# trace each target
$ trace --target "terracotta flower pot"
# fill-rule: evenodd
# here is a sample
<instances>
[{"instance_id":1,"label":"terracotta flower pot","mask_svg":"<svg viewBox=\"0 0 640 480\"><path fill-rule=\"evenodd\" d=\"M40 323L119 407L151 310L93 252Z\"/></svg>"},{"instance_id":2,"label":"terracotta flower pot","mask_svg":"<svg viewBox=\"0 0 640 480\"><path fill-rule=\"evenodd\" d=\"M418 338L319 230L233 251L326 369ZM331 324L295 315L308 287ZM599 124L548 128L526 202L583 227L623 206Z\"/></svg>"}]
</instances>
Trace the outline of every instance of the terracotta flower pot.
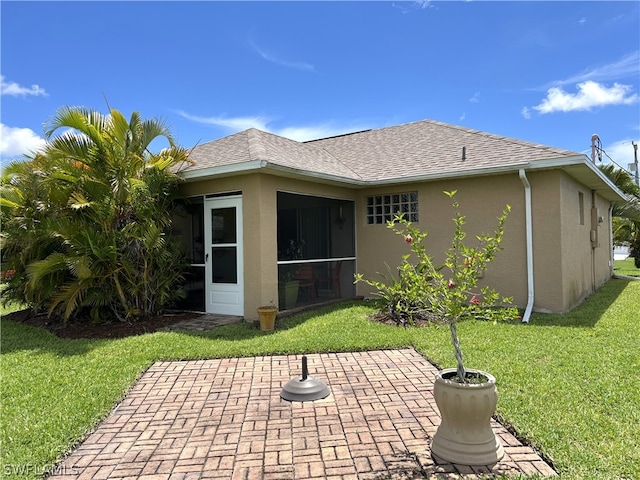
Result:
<instances>
[{"instance_id":1,"label":"terracotta flower pot","mask_svg":"<svg viewBox=\"0 0 640 480\"><path fill-rule=\"evenodd\" d=\"M504 457L504 449L491 427L491 419L497 404L497 391L494 377L486 372L468 369L468 373L479 373L489 380L483 383L464 384L448 379L456 375L456 369L446 369L437 373L434 386L434 395L442 420L432 441L431 450L434 457L453 463L465 465L493 465Z\"/></svg>"},{"instance_id":2,"label":"terracotta flower pot","mask_svg":"<svg viewBox=\"0 0 640 480\"><path fill-rule=\"evenodd\" d=\"M259 319L260 325L260 329L264 331L269 331L274 330L275 326L275 320L277 315L278 309L274 306L261 306L263 307L258 307L257 311Z\"/></svg>"}]
</instances>

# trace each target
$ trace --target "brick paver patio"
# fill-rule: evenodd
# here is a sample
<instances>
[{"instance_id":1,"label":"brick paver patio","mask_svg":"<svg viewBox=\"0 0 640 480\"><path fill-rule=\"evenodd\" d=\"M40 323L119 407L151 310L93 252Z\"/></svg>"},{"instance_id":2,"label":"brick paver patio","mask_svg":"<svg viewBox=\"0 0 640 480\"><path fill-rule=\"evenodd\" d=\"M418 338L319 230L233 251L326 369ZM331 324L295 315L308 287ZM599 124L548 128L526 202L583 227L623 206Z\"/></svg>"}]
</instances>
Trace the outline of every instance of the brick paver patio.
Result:
<instances>
[{"instance_id":1,"label":"brick paver patio","mask_svg":"<svg viewBox=\"0 0 640 480\"><path fill-rule=\"evenodd\" d=\"M123 401L93 433L55 469L49 479L138 479L142 480L237 479L336 479L484 478L493 475L532 475L555 476L555 471L530 448L523 445L496 421L493 426L505 446L506 457L496 465L474 468L449 464L436 464L430 455L429 444L440 420L431 394L435 368L414 349L398 350L308 355L309 374L327 384L333 392L326 399L303 403L283 401L279 396L282 386L301 372L301 356L277 356L155 363L140 379Z\"/></svg>"}]
</instances>

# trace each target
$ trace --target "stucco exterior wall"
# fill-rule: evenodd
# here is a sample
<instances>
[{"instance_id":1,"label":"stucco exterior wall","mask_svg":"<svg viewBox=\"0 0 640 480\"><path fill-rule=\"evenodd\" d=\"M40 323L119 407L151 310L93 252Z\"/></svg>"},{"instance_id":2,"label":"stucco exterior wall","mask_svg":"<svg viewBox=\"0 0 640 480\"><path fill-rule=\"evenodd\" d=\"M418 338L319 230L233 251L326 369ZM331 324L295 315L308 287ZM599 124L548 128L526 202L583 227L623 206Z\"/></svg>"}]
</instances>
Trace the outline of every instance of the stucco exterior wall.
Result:
<instances>
[{"instance_id":1,"label":"stucco exterior wall","mask_svg":"<svg viewBox=\"0 0 640 480\"><path fill-rule=\"evenodd\" d=\"M267 176L255 174L223 178L199 182L186 183L181 186L182 194L189 196L241 192L243 213L243 256L245 268L244 283L244 304L245 320L257 320L256 307L272 302L277 305L277 250L276 195L270 186Z\"/></svg>"},{"instance_id":2,"label":"stucco exterior wall","mask_svg":"<svg viewBox=\"0 0 640 480\"><path fill-rule=\"evenodd\" d=\"M467 220L465 227L468 243L472 244L476 235L493 233L499 216L507 203L512 207L506 222L503 249L489 266L481 282L495 288L502 296L512 296L516 305L523 308L527 303L526 238L524 186L517 174L511 174L355 189L257 173L183 184L181 189L185 195L203 195L238 191L242 192L244 217L245 319L251 321L257 318L257 306L278 302L277 257L277 195L279 191L304 195L313 195L355 202L356 271L368 278L379 278L378 272L386 272L386 263L395 269L402 255L409 252L409 246L384 225L369 225L366 221L366 197L374 195L417 191L419 196L419 227L429 233L425 245L438 262L444 260L444 252L450 245L454 227L452 202L442 191L458 190L456 197ZM532 207L535 296L534 311L563 312L574 307L610 277L609 220L608 202L596 195L594 219L599 244L592 250L590 236L592 227L591 192L560 170L526 172L532 188ZM373 292L365 283L356 285L356 295L371 296ZM580 225L579 191L584 195L584 222ZM603 216L603 223L598 223L597 216Z\"/></svg>"},{"instance_id":3,"label":"stucco exterior wall","mask_svg":"<svg viewBox=\"0 0 640 480\"><path fill-rule=\"evenodd\" d=\"M514 304L524 309L527 303L526 236L524 187L517 174L459 180L400 185L361 191L358 200L357 245L358 271L368 278L380 278L378 272L387 273L385 263L395 267L403 254L409 253L409 247L384 225L367 225L363 214L366 196L414 191L418 191L420 220L416 225L429 233L424 245L437 261L443 261L443 252L449 247L454 229L451 201L441 192L456 190L462 214L468 218L465 227L469 246L477 234L494 232L498 217L507 202L511 207L502 244L503 248L489 266L480 284L494 287L501 295L513 297ZM592 249L590 235L592 227L591 192L568 175L559 170L527 172L532 194L533 254L534 272L534 310L544 312L565 312L573 308L610 278L610 239L608 202L599 196L594 197L597 210L593 215L598 238L598 246ZM374 291L362 282L357 289L358 295L371 296ZM580 225L579 192L583 192L584 202L584 223ZM604 217L598 224L598 216Z\"/></svg>"},{"instance_id":4,"label":"stucco exterior wall","mask_svg":"<svg viewBox=\"0 0 640 480\"><path fill-rule=\"evenodd\" d=\"M256 310L260 305L278 304L277 234L277 195L278 191L353 200L354 190L265 174L248 174L198 182L182 183L181 192L187 196L218 194L240 191L242 195L244 217L243 222L244 237L243 242L243 250L245 270L244 301L245 321L253 321L258 319Z\"/></svg>"},{"instance_id":5,"label":"stucco exterior wall","mask_svg":"<svg viewBox=\"0 0 640 480\"><path fill-rule=\"evenodd\" d=\"M532 221L534 277L534 310L545 312L559 312L564 311L564 300L562 268L562 249L563 239L561 233L562 224L560 187L561 173L555 170L549 171L526 172L527 177L531 185L532 205Z\"/></svg>"},{"instance_id":6,"label":"stucco exterior wall","mask_svg":"<svg viewBox=\"0 0 640 480\"><path fill-rule=\"evenodd\" d=\"M485 177L414 184L397 185L360 191L356 207L359 216L356 224L357 240L358 271L366 278L379 278L378 272L387 274L385 263L393 267L397 266L402 255L410 252L409 246L385 225L368 225L364 216L365 198L372 195L418 191L419 200L419 221L414 224L428 233L424 245L437 262L443 262L445 250L450 246L454 229L453 219L454 211L451 200L442 191L457 190L456 198L460 205L461 213L466 216L467 244L472 245L476 235L493 233L497 225L497 218L508 203L512 209L505 226L505 233L502 244L504 248L489 266L481 282L495 288L501 295L514 297L514 302L519 305L527 304L526 265L524 224L525 220L523 187L517 175L506 175L497 177ZM370 296L373 292L365 283L359 283L357 290L358 295Z\"/></svg>"},{"instance_id":7,"label":"stucco exterior wall","mask_svg":"<svg viewBox=\"0 0 640 480\"><path fill-rule=\"evenodd\" d=\"M598 237L599 245L595 252L595 288L596 290L609 280L611 279L613 271L613 235L611 229L612 216L611 215L611 202L596 194L596 203L598 215L602 217L602 222L598 221ZM578 305L575 302L572 307Z\"/></svg>"},{"instance_id":8,"label":"stucco exterior wall","mask_svg":"<svg viewBox=\"0 0 640 480\"><path fill-rule=\"evenodd\" d=\"M589 190L564 173L560 179L562 202L562 236L565 240L562 249L563 294L564 298L563 311L567 311L576 306L608 280L611 275L610 263L611 255L609 248L611 244L609 202ZM592 241L591 231L595 232L595 241Z\"/></svg>"}]
</instances>

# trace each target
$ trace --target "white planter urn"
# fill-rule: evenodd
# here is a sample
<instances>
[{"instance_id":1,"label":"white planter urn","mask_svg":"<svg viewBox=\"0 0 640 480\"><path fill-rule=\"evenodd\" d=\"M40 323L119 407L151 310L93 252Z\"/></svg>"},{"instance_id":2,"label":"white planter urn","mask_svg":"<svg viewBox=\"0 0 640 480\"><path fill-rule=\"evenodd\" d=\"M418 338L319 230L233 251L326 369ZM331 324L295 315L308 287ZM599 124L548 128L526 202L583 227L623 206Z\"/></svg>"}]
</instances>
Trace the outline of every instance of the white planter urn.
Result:
<instances>
[{"instance_id":1,"label":"white planter urn","mask_svg":"<svg viewBox=\"0 0 640 480\"><path fill-rule=\"evenodd\" d=\"M491 427L491 419L497 404L497 389L495 383L495 377L485 372L474 370L467 370L468 373L479 373L489 380L483 383L464 384L447 379L457 375L456 369L452 368L437 372L434 387L434 397L441 416L441 422L432 441L431 448L432 455L447 462L465 465L494 465L504 457L504 449Z\"/></svg>"}]
</instances>

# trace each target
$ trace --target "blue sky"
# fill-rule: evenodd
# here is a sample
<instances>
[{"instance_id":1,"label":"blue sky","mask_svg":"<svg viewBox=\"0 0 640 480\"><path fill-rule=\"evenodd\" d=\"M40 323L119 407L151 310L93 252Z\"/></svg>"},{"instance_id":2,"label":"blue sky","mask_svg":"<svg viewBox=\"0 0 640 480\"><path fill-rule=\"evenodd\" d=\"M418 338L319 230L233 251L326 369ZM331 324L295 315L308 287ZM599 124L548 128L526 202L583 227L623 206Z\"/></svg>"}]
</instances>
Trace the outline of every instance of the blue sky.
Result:
<instances>
[{"instance_id":1,"label":"blue sky","mask_svg":"<svg viewBox=\"0 0 640 480\"><path fill-rule=\"evenodd\" d=\"M253 127L298 140L304 140L429 119L586 153L590 152L591 135L597 132L608 155L624 168L633 161L632 141L640 142L640 3L635 1L541 2L432 1L412 2L27 2L1 1L1 121L0 153L4 161L38 147L43 137L42 125L61 105L80 105L106 112L108 103L128 116L132 111L166 120L181 146L189 147Z\"/></svg>"}]
</instances>

